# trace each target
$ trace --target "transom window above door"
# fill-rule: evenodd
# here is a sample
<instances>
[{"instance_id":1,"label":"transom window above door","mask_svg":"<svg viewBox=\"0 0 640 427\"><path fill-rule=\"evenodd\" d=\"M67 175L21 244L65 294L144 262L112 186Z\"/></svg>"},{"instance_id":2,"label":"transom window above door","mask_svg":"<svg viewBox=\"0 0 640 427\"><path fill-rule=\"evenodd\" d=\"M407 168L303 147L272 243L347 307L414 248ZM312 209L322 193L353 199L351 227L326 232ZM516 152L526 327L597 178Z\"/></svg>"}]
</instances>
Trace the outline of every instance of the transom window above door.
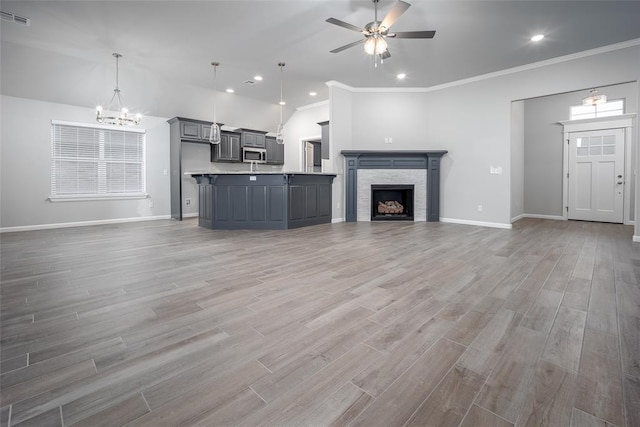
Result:
<instances>
[{"instance_id":1,"label":"transom window above door","mask_svg":"<svg viewBox=\"0 0 640 427\"><path fill-rule=\"evenodd\" d=\"M602 104L592 105L575 105L570 107L570 120L576 120L602 117L615 116L624 114L624 99L620 99L616 100L612 100Z\"/></svg>"}]
</instances>

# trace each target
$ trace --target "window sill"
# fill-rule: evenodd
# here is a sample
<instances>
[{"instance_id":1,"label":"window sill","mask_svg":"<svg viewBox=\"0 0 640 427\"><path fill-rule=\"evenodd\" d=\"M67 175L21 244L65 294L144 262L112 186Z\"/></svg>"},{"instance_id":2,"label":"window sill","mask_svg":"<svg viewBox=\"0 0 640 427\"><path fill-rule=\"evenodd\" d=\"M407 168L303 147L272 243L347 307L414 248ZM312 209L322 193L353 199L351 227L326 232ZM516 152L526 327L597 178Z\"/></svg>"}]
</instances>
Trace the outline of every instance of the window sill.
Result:
<instances>
[{"instance_id":1,"label":"window sill","mask_svg":"<svg viewBox=\"0 0 640 427\"><path fill-rule=\"evenodd\" d=\"M127 200L146 199L150 197L146 194L138 194L134 195L119 195L107 196L109 195L101 196L103 195L97 196L49 196L46 200L50 202L66 202L89 201L99 201L122 200Z\"/></svg>"}]
</instances>

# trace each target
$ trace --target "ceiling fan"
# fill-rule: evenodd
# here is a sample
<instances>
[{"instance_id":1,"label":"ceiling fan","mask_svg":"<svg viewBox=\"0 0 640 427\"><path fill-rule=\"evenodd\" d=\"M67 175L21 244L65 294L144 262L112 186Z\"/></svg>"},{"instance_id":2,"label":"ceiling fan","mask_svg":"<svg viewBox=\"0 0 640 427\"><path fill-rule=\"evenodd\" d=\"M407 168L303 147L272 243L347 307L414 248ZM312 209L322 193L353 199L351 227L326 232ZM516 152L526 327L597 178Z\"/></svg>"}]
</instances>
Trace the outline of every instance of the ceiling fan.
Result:
<instances>
[{"instance_id":1,"label":"ceiling fan","mask_svg":"<svg viewBox=\"0 0 640 427\"><path fill-rule=\"evenodd\" d=\"M434 37L436 31L419 31L397 32L389 32L390 28L397 20L411 5L401 0L396 2L391 10L382 21L378 21L378 16L377 5L380 0L372 0L374 4L374 21L367 24L362 28L334 18L330 18L325 21L363 34L365 38L337 48L330 51L332 53L337 53L358 45L364 43L365 52L370 55L377 55L383 60L389 58L391 55L388 49L385 39L390 38L425 39L430 39Z\"/></svg>"}]
</instances>

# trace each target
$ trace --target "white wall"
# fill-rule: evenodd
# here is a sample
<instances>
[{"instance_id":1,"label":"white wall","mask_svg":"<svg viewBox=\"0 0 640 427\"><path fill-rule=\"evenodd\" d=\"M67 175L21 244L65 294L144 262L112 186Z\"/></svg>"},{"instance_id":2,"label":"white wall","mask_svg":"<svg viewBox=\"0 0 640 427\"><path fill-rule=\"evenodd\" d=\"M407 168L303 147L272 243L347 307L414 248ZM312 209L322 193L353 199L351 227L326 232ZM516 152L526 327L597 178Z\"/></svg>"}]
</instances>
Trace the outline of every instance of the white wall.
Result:
<instances>
[{"instance_id":1,"label":"white wall","mask_svg":"<svg viewBox=\"0 0 640 427\"><path fill-rule=\"evenodd\" d=\"M333 209L332 214L333 220L345 220L344 201L344 157L340 151L353 148L353 127L354 109L353 102L354 94L347 90L335 82L329 82L330 104L330 123L329 127L330 141L330 157L329 161L323 161L323 167L326 163L326 171L336 173L337 177L334 180L332 191L333 197Z\"/></svg>"},{"instance_id":2,"label":"white wall","mask_svg":"<svg viewBox=\"0 0 640 427\"><path fill-rule=\"evenodd\" d=\"M511 199L511 221L513 221L524 213L524 171L525 167L524 150L524 129L525 113L523 101L514 101L511 105L511 185L510 191Z\"/></svg>"},{"instance_id":3,"label":"white wall","mask_svg":"<svg viewBox=\"0 0 640 427\"><path fill-rule=\"evenodd\" d=\"M443 149L450 151L443 157L441 176L441 218L499 226L510 226L511 214L511 139L512 101L633 81L636 86L640 76L640 48L636 42L587 52L516 69L412 93L362 89L351 90L352 116L351 127L332 129L332 140L344 142L344 148L407 150ZM341 105L345 97L332 90L330 100L333 125L336 111L344 111L345 107ZM503 173L499 175L488 174L491 166L502 167ZM383 139L389 135L394 143L385 145ZM482 212L477 211L478 204L483 206ZM636 131L634 138L636 145L638 140Z\"/></svg>"},{"instance_id":4,"label":"white wall","mask_svg":"<svg viewBox=\"0 0 640 427\"><path fill-rule=\"evenodd\" d=\"M91 123L95 121L95 110L72 106L5 96L1 96L0 187L0 228L5 229L13 227L40 226L55 224L125 219L138 219L170 215L169 175L164 175L164 170L169 170L169 126L165 118L145 117L141 127L146 129L146 180L148 199L95 201L51 202L46 201L50 194L51 152L51 120ZM155 207L150 208L150 201Z\"/></svg>"},{"instance_id":5,"label":"white wall","mask_svg":"<svg viewBox=\"0 0 640 427\"><path fill-rule=\"evenodd\" d=\"M302 141L315 138L320 140L321 134L321 128L317 123L329 120L329 101L324 101L307 106L298 108L296 111L285 124L285 165L284 169L287 171L302 171Z\"/></svg>"},{"instance_id":6,"label":"white wall","mask_svg":"<svg viewBox=\"0 0 640 427\"><path fill-rule=\"evenodd\" d=\"M390 92L368 93L354 93L353 100L353 120L352 124L353 132L352 149L382 150L413 149L439 149L438 142L426 140L427 130L426 120L429 107L429 98L423 93L410 93ZM385 144L385 138L392 137L392 144Z\"/></svg>"}]
</instances>

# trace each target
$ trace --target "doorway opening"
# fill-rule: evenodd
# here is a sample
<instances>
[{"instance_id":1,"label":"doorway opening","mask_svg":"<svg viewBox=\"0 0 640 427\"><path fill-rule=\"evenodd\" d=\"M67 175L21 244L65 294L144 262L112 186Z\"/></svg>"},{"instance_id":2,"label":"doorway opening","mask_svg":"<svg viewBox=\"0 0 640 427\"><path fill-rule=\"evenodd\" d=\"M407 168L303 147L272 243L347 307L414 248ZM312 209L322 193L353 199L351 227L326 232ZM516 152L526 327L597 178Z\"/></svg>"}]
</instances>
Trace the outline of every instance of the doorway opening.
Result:
<instances>
[{"instance_id":1,"label":"doorway opening","mask_svg":"<svg viewBox=\"0 0 640 427\"><path fill-rule=\"evenodd\" d=\"M322 172L321 147L321 138L315 138L313 139L307 139L302 141L302 170L306 172Z\"/></svg>"}]
</instances>

